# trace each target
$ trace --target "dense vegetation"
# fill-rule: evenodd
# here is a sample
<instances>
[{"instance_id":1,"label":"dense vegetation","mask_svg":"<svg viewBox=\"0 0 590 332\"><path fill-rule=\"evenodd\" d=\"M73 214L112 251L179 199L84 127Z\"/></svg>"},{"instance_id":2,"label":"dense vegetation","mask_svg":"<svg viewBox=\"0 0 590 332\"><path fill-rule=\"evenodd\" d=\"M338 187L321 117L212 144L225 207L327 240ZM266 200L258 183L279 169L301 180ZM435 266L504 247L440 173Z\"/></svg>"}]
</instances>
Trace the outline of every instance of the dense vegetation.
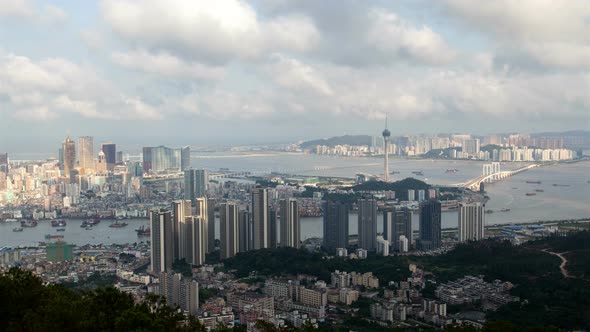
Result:
<instances>
[{"instance_id":1,"label":"dense vegetation","mask_svg":"<svg viewBox=\"0 0 590 332\"><path fill-rule=\"evenodd\" d=\"M119 291L113 288L99 288L93 291L77 292L60 285L43 285L42 280L28 272L13 267L7 273L0 276L0 331L203 331L202 326L192 318L181 326L179 322L185 321L184 317L161 303L159 299L154 297L143 303L135 304L131 295Z\"/></svg>"},{"instance_id":2,"label":"dense vegetation","mask_svg":"<svg viewBox=\"0 0 590 332\"><path fill-rule=\"evenodd\" d=\"M371 256L365 260L351 260L340 258L327 259L320 253L312 253L303 249L299 250L292 248L274 248L240 253L234 257L223 261L228 270L235 270L238 277L245 277L255 270L259 275L276 276L290 274L307 274L316 276L320 279L329 282L333 271L337 270L350 272L354 271L363 273L372 271L380 280L381 284L391 281L396 281L409 277L408 263L404 257L385 257Z\"/></svg>"},{"instance_id":3,"label":"dense vegetation","mask_svg":"<svg viewBox=\"0 0 590 332\"><path fill-rule=\"evenodd\" d=\"M325 145L331 147L338 145L349 145L360 146L364 145L369 146L372 144L372 137L367 135L345 135L343 136L333 137L325 139L320 139L303 142L300 146L303 149L308 149L313 148L318 145Z\"/></svg>"}]
</instances>

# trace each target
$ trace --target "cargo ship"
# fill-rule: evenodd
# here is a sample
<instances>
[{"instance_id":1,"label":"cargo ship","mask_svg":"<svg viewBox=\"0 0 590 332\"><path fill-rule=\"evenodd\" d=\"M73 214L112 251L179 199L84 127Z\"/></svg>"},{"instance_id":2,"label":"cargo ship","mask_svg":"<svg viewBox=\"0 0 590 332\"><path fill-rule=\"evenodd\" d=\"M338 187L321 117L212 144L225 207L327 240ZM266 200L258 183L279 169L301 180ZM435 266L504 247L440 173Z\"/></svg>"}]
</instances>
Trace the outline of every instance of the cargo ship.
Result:
<instances>
[{"instance_id":1,"label":"cargo ship","mask_svg":"<svg viewBox=\"0 0 590 332\"><path fill-rule=\"evenodd\" d=\"M526 183L531 184L540 184L543 182L539 181L526 181Z\"/></svg>"}]
</instances>

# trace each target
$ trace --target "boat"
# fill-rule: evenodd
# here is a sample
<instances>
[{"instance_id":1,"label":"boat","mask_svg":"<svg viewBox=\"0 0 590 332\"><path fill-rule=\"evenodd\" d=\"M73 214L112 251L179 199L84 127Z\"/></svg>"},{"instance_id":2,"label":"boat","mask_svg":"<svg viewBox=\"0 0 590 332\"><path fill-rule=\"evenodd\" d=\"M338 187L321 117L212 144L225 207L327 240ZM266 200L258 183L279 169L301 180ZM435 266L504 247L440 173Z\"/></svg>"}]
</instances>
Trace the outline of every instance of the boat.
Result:
<instances>
[{"instance_id":1,"label":"boat","mask_svg":"<svg viewBox=\"0 0 590 332\"><path fill-rule=\"evenodd\" d=\"M21 221L21 227L36 227L38 223L36 222L38 221L30 220L25 220Z\"/></svg>"},{"instance_id":2,"label":"boat","mask_svg":"<svg viewBox=\"0 0 590 332\"><path fill-rule=\"evenodd\" d=\"M128 224L124 222L122 223L117 222L119 221L115 221L115 223L110 224L109 227L114 228L121 228L127 226Z\"/></svg>"},{"instance_id":3,"label":"boat","mask_svg":"<svg viewBox=\"0 0 590 332\"><path fill-rule=\"evenodd\" d=\"M535 192L544 192L544 190L542 189L536 189Z\"/></svg>"},{"instance_id":4,"label":"boat","mask_svg":"<svg viewBox=\"0 0 590 332\"><path fill-rule=\"evenodd\" d=\"M89 226L88 222L87 221L83 221L80 226L81 227L83 228Z\"/></svg>"},{"instance_id":5,"label":"boat","mask_svg":"<svg viewBox=\"0 0 590 332\"><path fill-rule=\"evenodd\" d=\"M510 208L504 208L499 211L501 212L506 212L510 211Z\"/></svg>"},{"instance_id":6,"label":"boat","mask_svg":"<svg viewBox=\"0 0 590 332\"><path fill-rule=\"evenodd\" d=\"M524 194L527 196L534 196L537 194L533 192L529 192L529 193Z\"/></svg>"},{"instance_id":7,"label":"boat","mask_svg":"<svg viewBox=\"0 0 590 332\"><path fill-rule=\"evenodd\" d=\"M146 227L142 225L141 227L136 229L135 231L136 231L138 236L149 236L151 235L151 231L150 227Z\"/></svg>"},{"instance_id":8,"label":"boat","mask_svg":"<svg viewBox=\"0 0 590 332\"><path fill-rule=\"evenodd\" d=\"M65 231L65 228L58 228L55 230L61 232Z\"/></svg>"},{"instance_id":9,"label":"boat","mask_svg":"<svg viewBox=\"0 0 590 332\"><path fill-rule=\"evenodd\" d=\"M65 227L67 224L65 220L63 219L52 220L51 223L52 227Z\"/></svg>"},{"instance_id":10,"label":"boat","mask_svg":"<svg viewBox=\"0 0 590 332\"><path fill-rule=\"evenodd\" d=\"M9 223L13 222L17 222L17 219L9 218L7 219L5 219L4 222ZM590 184L590 181L589 182Z\"/></svg>"},{"instance_id":11,"label":"boat","mask_svg":"<svg viewBox=\"0 0 590 332\"><path fill-rule=\"evenodd\" d=\"M490 209L484 211L486 212L484 213L489 214L494 212L494 211Z\"/></svg>"},{"instance_id":12,"label":"boat","mask_svg":"<svg viewBox=\"0 0 590 332\"><path fill-rule=\"evenodd\" d=\"M514 190L519 188L513 187L512 189Z\"/></svg>"},{"instance_id":13,"label":"boat","mask_svg":"<svg viewBox=\"0 0 590 332\"><path fill-rule=\"evenodd\" d=\"M460 170L456 169L448 169L447 168L446 173L456 173Z\"/></svg>"},{"instance_id":14,"label":"boat","mask_svg":"<svg viewBox=\"0 0 590 332\"><path fill-rule=\"evenodd\" d=\"M567 187L571 185L559 184L553 184L553 186Z\"/></svg>"},{"instance_id":15,"label":"boat","mask_svg":"<svg viewBox=\"0 0 590 332\"><path fill-rule=\"evenodd\" d=\"M14 229L13 227L13 232L22 232L23 230L23 228L21 227L15 227Z\"/></svg>"},{"instance_id":16,"label":"boat","mask_svg":"<svg viewBox=\"0 0 590 332\"><path fill-rule=\"evenodd\" d=\"M531 184L540 184L543 182L539 181L526 181L526 183Z\"/></svg>"},{"instance_id":17,"label":"boat","mask_svg":"<svg viewBox=\"0 0 590 332\"><path fill-rule=\"evenodd\" d=\"M88 225L88 226L84 228L87 230L92 230L93 229L92 225Z\"/></svg>"},{"instance_id":18,"label":"boat","mask_svg":"<svg viewBox=\"0 0 590 332\"><path fill-rule=\"evenodd\" d=\"M87 225L89 225L93 226L99 224L101 220L98 218L91 218L87 220L86 221Z\"/></svg>"},{"instance_id":19,"label":"boat","mask_svg":"<svg viewBox=\"0 0 590 332\"><path fill-rule=\"evenodd\" d=\"M46 234L45 237L45 239L59 239L64 238L64 235L56 235Z\"/></svg>"}]
</instances>

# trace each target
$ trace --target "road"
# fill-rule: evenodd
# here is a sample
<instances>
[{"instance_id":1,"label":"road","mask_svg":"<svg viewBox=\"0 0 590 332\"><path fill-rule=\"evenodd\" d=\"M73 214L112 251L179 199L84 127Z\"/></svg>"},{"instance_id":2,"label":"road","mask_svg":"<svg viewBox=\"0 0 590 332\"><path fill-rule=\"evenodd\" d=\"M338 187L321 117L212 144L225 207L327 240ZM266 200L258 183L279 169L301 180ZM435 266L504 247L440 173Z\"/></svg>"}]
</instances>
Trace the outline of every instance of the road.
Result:
<instances>
[{"instance_id":1,"label":"road","mask_svg":"<svg viewBox=\"0 0 590 332\"><path fill-rule=\"evenodd\" d=\"M576 278L573 276L571 276L565 267L568 262L567 258L564 256L562 256L568 252L560 253L558 253L552 252L547 249L543 249L542 251L543 251L558 257L562 260L562 262L559 267L564 278Z\"/></svg>"}]
</instances>

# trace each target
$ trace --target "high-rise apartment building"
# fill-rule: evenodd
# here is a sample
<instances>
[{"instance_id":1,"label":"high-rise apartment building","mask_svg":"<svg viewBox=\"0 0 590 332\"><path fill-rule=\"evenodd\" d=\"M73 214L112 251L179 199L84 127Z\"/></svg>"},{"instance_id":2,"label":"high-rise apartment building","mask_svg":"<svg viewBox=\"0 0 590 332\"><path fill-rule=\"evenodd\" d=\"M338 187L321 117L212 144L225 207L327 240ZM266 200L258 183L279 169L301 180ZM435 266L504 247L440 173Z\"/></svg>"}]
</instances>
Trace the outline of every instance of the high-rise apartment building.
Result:
<instances>
[{"instance_id":1,"label":"high-rise apartment building","mask_svg":"<svg viewBox=\"0 0 590 332\"><path fill-rule=\"evenodd\" d=\"M200 217L202 219L203 227L203 233L204 237L201 240L204 250L205 254L209 252L209 247L208 243L209 237L209 231L208 229L211 223L209 221L210 214L209 211L209 200L205 197L200 197L195 200L195 215ZM214 209L214 205L210 208Z\"/></svg>"},{"instance_id":2,"label":"high-rise apartment building","mask_svg":"<svg viewBox=\"0 0 590 332\"><path fill-rule=\"evenodd\" d=\"M116 164L116 144L110 142L101 144L101 150L104 152L106 161L107 170L109 171L113 171Z\"/></svg>"},{"instance_id":3,"label":"high-rise apartment building","mask_svg":"<svg viewBox=\"0 0 590 332\"><path fill-rule=\"evenodd\" d=\"M76 159L76 151L75 142L68 136L64 142L62 146L63 154L63 163L64 175L68 180L69 183L74 183L75 181L74 171Z\"/></svg>"},{"instance_id":4,"label":"high-rise apartment building","mask_svg":"<svg viewBox=\"0 0 590 332\"><path fill-rule=\"evenodd\" d=\"M190 233L190 255L188 255L187 262L194 265L203 265L205 262L207 246L206 239L207 241L207 235L205 226L206 222L204 218L200 216L190 216L186 218L186 223L189 227Z\"/></svg>"},{"instance_id":5,"label":"high-rise apartment building","mask_svg":"<svg viewBox=\"0 0 590 332\"><path fill-rule=\"evenodd\" d=\"M239 250L238 225L238 206L234 203L228 203L221 204L220 211L220 246L221 244L220 259L232 258Z\"/></svg>"},{"instance_id":6,"label":"high-rise apartment building","mask_svg":"<svg viewBox=\"0 0 590 332\"><path fill-rule=\"evenodd\" d=\"M78 154L79 166L81 170L81 174L87 174L94 170L94 152L93 137L88 136L84 136L79 138L78 149Z\"/></svg>"},{"instance_id":7,"label":"high-rise apartment building","mask_svg":"<svg viewBox=\"0 0 590 332\"><path fill-rule=\"evenodd\" d=\"M9 168L9 162L8 153L0 153L0 172L2 172L7 173Z\"/></svg>"},{"instance_id":8,"label":"high-rise apartment building","mask_svg":"<svg viewBox=\"0 0 590 332\"><path fill-rule=\"evenodd\" d=\"M384 238L389 241L394 250L398 251L400 247L400 237L403 236L411 242L412 236L412 211L406 207L397 206L384 211L383 219L383 230Z\"/></svg>"},{"instance_id":9,"label":"high-rise apartment building","mask_svg":"<svg viewBox=\"0 0 590 332\"><path fill-rule=\"evenodd\" d=\"M159 295L164 297L168 306L175 308L178 306L182 311L191 315L197 315L199 307L199 284L194 280L183 278L181 273L163 272L159 274L160 282Z\"/></svg>"},{"instance_id":10,"label":"high-rise apartment building","mask_svg":"<svg viewBox=\"0 0 590 332\"><path fill-rule=\"evenodd\" d=\"M188 169L184 171L184 199L190 200L194 202L196 198L200 197L204 197L207 195L208 177L207 171L202 169Z\"/></svg>"},{"instance_id":11,"label":"high-rise apartment building","mask_svg":"<svg viewBox=\"0 0 590 332\"><path fill-rule=\"evenodd\" d=\"M441 203L436 200L429 200L420 204L420 211L419 248L423 250L432 250L440 248L442 244L441 237Z\"/></svg>"},{"instance_id":12,"label":"high-rise apartment building","mask_svg":"<svg viewBox=\"0 0 590 332\"><path fill-rule=\"evenodd\" d=\"M173 216L174 250L174 259L184 259L188 262L192 260L191 253L192 243L190 242L191 238L191 232L190 225L186 222L188 217L192 215L192 206L190 200L178 200L173 202L172 203Z\"/></svg>"},{"instance_id":13,"label":"high-rise apartment building","mask_svg":"<svg viewBox=\"0 0 590 332\"><path fill-rule=\"evenodd\" d=\"M278 228L278 214L276 209L272 207L269 207L269 248L276 248L278 243L277 226Z\"/></svg>"},{"instance_id":14,"label":"high-rise apartment building","mask_svg":"<svg viewBox=\"0 0 590 332\"><path fill-rule=\"evenodd\" d=\"M190 168L190 159L191 155L190 146L186 146L182 148L180 153L181 155L181 160L180 164L181 172Z\"/></svg>"},{"instance_id":15,"label":"high-rise apartment building","mask_svg":"<svg viewBox=\"0 0 590 332\"><path fill-rule=\"evenodd\" d=\"M207 252L210 253L215 250L215 240L216 220L215 216L216 200L208 197L207 202L207 207L208 207L207 211L208 215L207 222L207 244L208 248Z\"/></svg>"},{"instance_id":16,"label":"high-rise apartment building","mask_svg":"<svg viewBox=\"0 0 590 332\"><path fill-rule=\"evenodd\" d=\"M471 156L476 156L480 151L480 140L478 139L467 139L463 141L463 152L464 152Z\"/></svg>"},{"instance_id":17,"label":"high-rise apartment building","mask_svg":"<svg viewBox=\"0 0 590 332\"><path fill-rule=\"evenodd\" d=\"M373 252L376 248L377 226L377 203L375 199L360 199L358 202L358 239L359 247Z\"/></svg>"},{"instance_id":18,"label":"high-rise apartment building","mask_svg":"<svg viewBox=\"0 0 590 332\"><path fill-rule=\"evenodd\" d=\"M97 174L99 174L103 175L107 173L107 167L106 158L104 153L101 149L98 154L96 163L95 164L95 170Z\"/></svg>"},{"instance_id":19,"label":"high-rise apartment building","mask_svg":"<svg viewBox=\"0 0 590 332\"><path fill-rule=\"evenodd\" d=\"M472 203L461 203L460 205L458 217L459 239L461 241L477 241L484 238L485 226L485 204L478 202Z\"/></svg>"},{"instance_id":20,"label":"high-rise apartment building","mask_svg":"<svg viewBox=\"0 0 590 332\"><path fill-rule=\"evenodd\" d=\"M239 252L245 252L250 250L253 248L252 233L251 213L247 210L240 210L239 213L239 225L238 229L239 239Z\"/></svg>"},{"instance_id":21,"label":"high-rise apartment building","mask_svg":"<svg viewBox=\"0 0 590 332\"><path fill-rule=\"evenodd\" d=\"M172 217L172 212L168 210L163 209L150 211L151 241L151 254L150 252L151 270L154 273L158 273L167 271L171 269L174 257L174 229Z\"/></svg>"},{"instance_id":22,"label":"high-rise apartment building","mask_svg":"<svg viewBox=\"0 0 590 332\"><path fill-rule=\"evenodd\" d=\"M270 231L269 227L270 211L268 201L268 189L258 187L252 189L252 212L253 234L253 242L255 251L256 250L270 247Z\"/></svg>"},{"instance_id":23,"label":"high-rise apartment building","mask_svg":"<svg viewBox=\"0 0 590 332\"><path fill-rule=\"evenodd\" d=\"M280 201L280 218L281 222L280 231L280 245L283 247L289 247L300 248L300 221L298 207L298 203L296 199L291 198L289 199L284 199Z\"/></svg>"},{"instance_id":24,"label":"high-rise apartment building","mask_svg":"<svg viewBox=\"0 0 590 332\"><path fill-rule=\"evenodd\" d=\"M331 252L335 251L338 248L344 248L348 247L349 229L349 209L347 204L343 202L327 200L323 205L324 214L323 219L323 247L327 250Z\"/></svg>"}]
</instances>

